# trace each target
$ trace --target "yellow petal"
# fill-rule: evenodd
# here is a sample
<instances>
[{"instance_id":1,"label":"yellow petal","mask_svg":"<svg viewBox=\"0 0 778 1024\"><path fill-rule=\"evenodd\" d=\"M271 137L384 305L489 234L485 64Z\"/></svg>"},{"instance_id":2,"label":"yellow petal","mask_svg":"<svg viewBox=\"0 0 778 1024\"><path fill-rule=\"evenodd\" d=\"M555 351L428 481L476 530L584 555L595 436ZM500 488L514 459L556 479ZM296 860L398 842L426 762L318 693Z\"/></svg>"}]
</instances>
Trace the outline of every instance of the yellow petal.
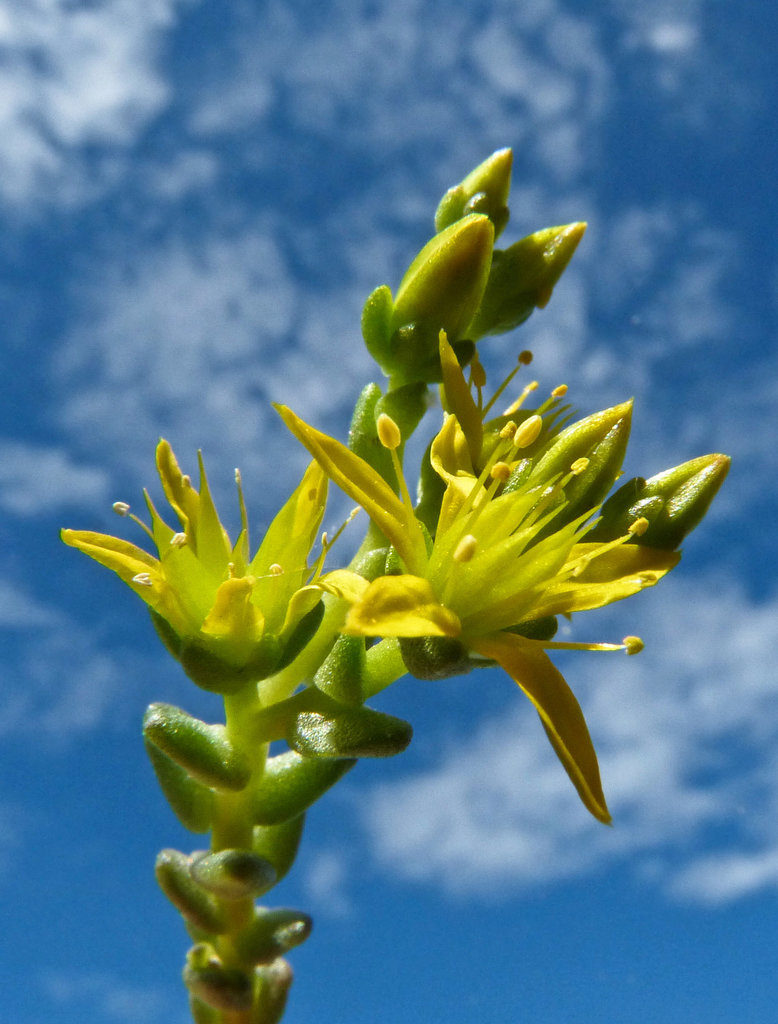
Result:
<instances>
[{"instance_id":1,"label":"yellow petal","mask_svg":"<svg viewBox=\"0 0 778 1024\"><path fill-rule=\"evenodd\" d=\"M577 575L552 584L546 589L535 610L537 616L564 614L601 607L630 596L656 583L679 562L680 553L655 549L635 544L624 544L586 562L602 545L584 543L575 545L571 552L571 559L583 559L578 564L583 567Z\"/></svg>"},{"instance_id":2,"label":"yellow petal","mask_svg":"<svg viewBox=\"0 0 778 1024\"><path fill-rule=\"evenodd\" d=\"M231 639L242 647L255 643L262 637L264 630L264 619L260 610L251 601L253 582L251 578L243 577L230 579L221 584L216 593L214 604L200 627L201 633L214 638Z\"/></svg>"},{"instance_id":3,"label":"yellow petal","mask_svg":"<svg viewBox=\"0 0 778 1024\"><path fill-rule=\"evenodd\" d=\"M611 819L602 789L597 758L582 711L575 697L562 676L539 645L512 634L499 633L468 642L468 646L474 651L497 662L514 680L528 697L537 710L553 748L588 810L600 821L607 824Z\"/></svg>"},{"instance_id":4,"label":"yellow petal","mask_svg":"<svg viewBox=\"0 0 778 1024\"><path fill-rule=\"evenodd\" d=\"M438 602L428 581L413 575L381 576L368 585L360 601L351 608L347 617L344 632L359 635L390 637L458 636L462 627L457 616Z\"/></svg>"},{"instance_id":5,"label":"yellow petal","mask_svg":"<svg viewBox=\"0 0 778 1024\"><path fill-rule=\"evenodd\" d=\"M188 535L190 543L195 543L194 533L197 523L199 504L199 496L191 484L190 480L181 471L175 456L169 444L165 439L161 439L157 447L156 454L157 469L167 500L177 513L183 529Z\"/></svg>"},{"instance_id":6,"label":"yellow petal","mask_svg":"<svg viewBox=\"0 0 778 1024\"><path fill-rule=\"evenodd\" d=\"M369 581L359 575L348 570L334 570L316 580L315 586L324 591L347 601L351 604L358 602L363 596L369 585Z\"/></svg>"},{"instance_id":7,"label":"yellow petal","mask_svg":"<svg viewBox=\"0 0 778 1024\"><path fill-rule=\"evenodd\" d=\"M449 343L445 331L441 331L439 337L439 348L446 402L449 411L455 415L466 436L471 463L475 465L480 457L483 438L483 427L481 414L472 396L471 392L453 349Z\"/></svg>"},{"instance_id":8,"label":"yellow petal","mask_svg":"<svg viewBox=\"0 0 778 1024\"><path fill-rule=\"evenodd\" d=\"M61 531L61 538L63 542L83 552L104 566L114 571L126 583L131 584L133 577L141 573L159 570L159 562L147 552L133 544L119 538L90 531L77 531L66 529Z\"/></svg>"},{"instance_id":9,"label":"yellow petal","mask_svg":"<svg viewBox=\"0 0 778 1024\"><path fill-rule=\"evenodd\" d=\"M276 409L292 433L307 448L329 478L362 507L395 548L407 567L421 572L426 564L426 548L420 524L379 474L366 462L335 439L309 426L285 406L277 405Z\"/></svg>"}]
</instances>

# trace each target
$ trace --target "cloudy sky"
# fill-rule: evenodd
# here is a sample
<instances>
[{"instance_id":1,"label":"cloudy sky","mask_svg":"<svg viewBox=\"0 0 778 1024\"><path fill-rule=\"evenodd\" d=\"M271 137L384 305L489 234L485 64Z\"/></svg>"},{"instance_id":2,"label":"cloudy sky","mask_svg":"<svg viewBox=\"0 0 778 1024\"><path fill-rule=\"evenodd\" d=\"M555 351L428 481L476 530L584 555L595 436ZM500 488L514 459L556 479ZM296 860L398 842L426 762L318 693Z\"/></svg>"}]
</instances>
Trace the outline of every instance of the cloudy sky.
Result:
<instances>
[{"instance_id":1,"label":"cloudy sky","mask_svg":"<svg viewBox=\"0 0 778 1024\"><path fill-rule=\"evenodd\" d=\"M220 506L237 521L231 474L239 464L257 532L292 485L306 457L281 430L269 403L283 400L317 425L343 436L357 391L378 373L361 346L358 317L367 294L383 282L393 286L428 236L439 195L497 147L515 149L510 241L545 226L586 219L590 230L550 304L515 334L488 342L487 369L508 367L521 347L534 350L533 372L548 390L562 382L583 414L636 396L628 473L648 475L708 451L731 453L734 467L709 519L685 546L682 567L659 588L585 622L590 640L639 633L648 645L640 658L577 654L558 659L587 711L616 825L605 830L582 811L530 708L501 673L481 673L441 684L400 681L377 704L414 722L415 743L395 761L361 765L311 814L303 851L277 899L314 913L314 937L292 956L296 972L289 1024L479 1023L715 1023L769 1020L778 996L778 737L776 556L760 529L776 509L777 316L775 70L778 18L773 4L706 0L464 0L452 6L433 0L0 0L0 538L0 625L4 666L0 710L0 901L6 926L0 948L5 1014L17 1024L184 1024L187 1018L179 974L187 937L152 879L156 850L193 845L158 795L138 734L144 705L163 699L215 721L219 704L190 685L164 656L136 599L109 575L58 542L61 525L121 532L111 502L139 503L160 434L169 439L188 469L202 447Z\"/></svg>"}]
</instances>

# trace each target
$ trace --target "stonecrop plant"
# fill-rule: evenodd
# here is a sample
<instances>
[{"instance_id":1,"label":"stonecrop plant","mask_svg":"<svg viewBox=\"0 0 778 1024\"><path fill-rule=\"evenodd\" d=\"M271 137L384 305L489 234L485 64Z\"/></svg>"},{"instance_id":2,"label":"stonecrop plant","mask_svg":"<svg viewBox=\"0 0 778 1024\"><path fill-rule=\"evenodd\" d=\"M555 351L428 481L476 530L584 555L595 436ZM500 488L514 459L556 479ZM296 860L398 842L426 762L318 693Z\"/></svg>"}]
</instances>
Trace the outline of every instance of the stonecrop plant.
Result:
<instances>
[{"instance_id":1,"label":"stonecrop plant","mask_svg":"<svg viewBox=\"0 0 778 1024\"><path fill-rule=\"evenodd\" d=\"M208 724L171 705L155 702L144 715L144 742L162 791L184 827L206 838L193 853L164 848L155 863L159 886L183 917L192 940L183 975L195 1024L272 1024L282 1019L293 975L285 956L311 934L312 919L302 910L256 904L291 869L308 808L362 759L399 755L411 741L411 724L370 707L368 700L405 674L436 681L487 667L500 666L532 703L557 757L588 811L601 823L611 822L593 745L580 706L549 654L558 649L640 652L641 640L579 644L555 639L558 620L623 599L655 584L679 562L678 546L704 515L730 465L726 455L704 455L652 477L618 483L631 427L631 401L578 418L561 384L534 405L538 383L513 388L532 356L523 350L505 379L490 392L477 346L491 335L512 331L547 302L586 230L582 222L538 231L502 250L493 245L507 224L512 153L501 149L445 194L435 214L435 233L411 263L394 295L386 285L369 295L362 316L363 340L388 382L367 384L356 403L346 442L327 435L286 406L277 407L282 421L313 460L258 544L251 534L239 473L236 477L241 530L233 541L220 521L200 456L198 488L182 470L166 440L157 445L156 467L170 511L160 512L146 493L148 526L121 501L113 507L145 531L145 545L89 531L63 530L62 539L114 572L144 601L163 644L197 686L224 696L225 722ZM333 541L319 535L331 482L368 516L364 540L347 568L327 565ZM403 456L411 434L430 421L432 436L418 468L414 498Z\"/></svg>"}]
</instances>

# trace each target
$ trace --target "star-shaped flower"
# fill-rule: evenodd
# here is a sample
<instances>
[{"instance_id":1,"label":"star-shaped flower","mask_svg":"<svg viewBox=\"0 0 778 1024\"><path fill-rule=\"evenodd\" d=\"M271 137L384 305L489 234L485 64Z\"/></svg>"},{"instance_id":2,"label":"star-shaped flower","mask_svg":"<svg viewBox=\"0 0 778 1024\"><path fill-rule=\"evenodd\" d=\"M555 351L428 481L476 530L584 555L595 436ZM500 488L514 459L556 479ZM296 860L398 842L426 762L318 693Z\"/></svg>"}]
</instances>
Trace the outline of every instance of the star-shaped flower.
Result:
<instances>
[{"instance_id":1,"label":"star-shaped flower","mask_svg":"<svg viewBox=\"0 0 778 1024\"><path fill-rule=\"evenodd\" d=\"M207 688L230 692L244 683L264 677L277 668L300 621L315 609L321 598L320 588L307 585L312 573L307 561L320 525L326 501L327 477L315 462L309 466L296 490L275 518L254 556L250 555L247 517L238 473L236 472L243 529L233 545L217 514L200 455L200 487L198 491L180 468L167 440L160 441L155 459L165 495L180 523L178 532L165 522L146 493L145 497L151 520L151 530L141 523L156 547L156 556L121 538L89 531L62 530L62 540L114 571L148 605L161 636L195 681ZM130 508L121 502L113 507L124 516Z\"/></svg>"},{"instance_id":2,"label":"star-shaped flower","mask_svg":"<svg viewBox=\"0 0 778 1024\"><path fill-rule=\"evenodd\" d=\"M564 460L571 451L580 451L581 438L589 438L591 451L630 417L629 403L601 412L562 431L535 460L524 457L543 430L542 417L536 414L504 427L480 472L473 466L473 443L454 414L448 414L431 448L431 464L446 486L432 539L428 536L415 514L395 451L402 442L395 424L385 416L378 424L380 440L394 453L401 494L399 498L375 470L338 441L310 427L287 408L279 407L281 417L332 480L363 507L400 557L400 572L367 580L346 570L331 572L320 584L349 603L343 632L365 636L399 638L406 666L415 674L437 679L466 670L476 664L496 663L503 667L533 703L557 754L589 811L602 822L610 821L593 746L579 703L545 652L545 648L624 649L633 654L643 645L634 637L621 644L567 644L536 638L555 616L601 607L653 585L678 562L679 554L628 543L631 531L608 543L587 543L585 536L594 507L570 516L567 494L589 467L586 455ZM630 530L639 533L648 524L638 519ZM619 465L611 467L611 485L619 472Z\"/></svg>"}]
</instances>

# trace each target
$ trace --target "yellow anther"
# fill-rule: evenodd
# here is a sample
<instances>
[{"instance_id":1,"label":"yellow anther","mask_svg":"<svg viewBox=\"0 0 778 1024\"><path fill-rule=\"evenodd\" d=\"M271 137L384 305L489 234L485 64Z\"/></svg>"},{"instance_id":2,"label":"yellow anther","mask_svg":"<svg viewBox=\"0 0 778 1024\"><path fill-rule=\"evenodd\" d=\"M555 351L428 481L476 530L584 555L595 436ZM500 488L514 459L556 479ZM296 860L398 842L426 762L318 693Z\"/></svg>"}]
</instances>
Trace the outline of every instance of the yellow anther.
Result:
<instances>
[{"instance_id":1,"label":"yellow anther","mask_svg":"<svg viewBox=\"0 0 778 1024\"><path fill-rule=\"evenodd\" d=\"M476 359L474 359L471 364L470 368L471 374L471 379L474 386L479 389L483 389L486 385L487 380L485 370L482 364Z\"/></svg>"},{"instance_id":2,"label":"yellow anther","mask_svg":"<svg viewBox=\"0 0 778 1024\"><path fill-rule=\"evenodd\" d=\"M187 538L185 533L181 532L176 532L171 538L169 543L171 547L178 548L184 547L187 543Z\"/></svg>"},{"instance_id":3,"label":"yellow anther","mask_svg":"<svg viewBox=\"0 0 778 1024\"><path fill-rule=\"evenodd\" d=\"M281 565L277 563L270 564L269 570L270 574L274 576L278 576L282 575L284 570Z\"/></svg>"},{"instance_id":4,"label":"yellow anther","mask_svg":"<svg viewBox=\"0 0 778 1024\"><path fill-rule=\"evenodd\" d=\"M635 536L643 536L650 525L648 520L644 517L640 517L633 522L628 528L628 533Z\"/></svg>"},{"instance_id":5,"label":"yellow anther","mask_svg":"<svg viewBox=\"0 0 778 1024\"><path fill-rule=\"evenodd\" d=\"M575 476L578 476L585 472L589 465L589 459L585 457L574 460L570 468L570 472Z\"/></svg>"},{"instance_id":6,"label":"yellow anther","mask_svg":"<svg viewBox=\"0 0 778 1024\"><path fill-rule=\"evenodd\" d=\"M644 647L644 641L639 637L630 635L623 638L624 649L628 655L632 655L640 653Z\"/></svg>"},{"instance_id":7,"label":"yellow anther","mask_svg":"<svg viewBox=\"0 0 778 1024\"><path fill-rule=\"evenodd\" d=\"M510 477L512 471L510 465L504 462L496 462L490 471L490 475L493 480L497 480L505 484Z\"/></svg>"},{"instance_id":8,"label":"yellow anther","mask_svg":"<svg viewBox=\"0 0 778 1024\"><path fill-rule=\"evenodd\" d=\"M533 443L538 437L542 429L542 417L537 414L533 414L519 425L513 437L513 444L515 448L519 449L527 447Z\"/></svg>"},{"instance_id":9,"label":"yellow anther","mask_svg":"<svg viewBox=\"0 0 778 1024\"><path fill-rule=\"evenodd\" d=\"M143 572L138 574L133 577L131 582L144 587L153 587L153 582L149 573Z\"/></svg>"},{"instance_id":10,"label":"yellow anther","mask_svg":"<svg viewBox=\"0 0 778 1024\"><path fill-rule=\"evenodd\" d=\"M395 450L400 446L402 439L398 424L387 414L383 413L379 415L377 422L377 430L379 439L384 448L391 450Z\"/></svg>"},{"instance_id":11,"label":"yellow anther","mask_svg":"<svg viewBox=\"0 0 778 1024\"><path fill-rule=\"evenodd\" d=\"M467 563L472 559L476 551L478 544L477 540L473 535L469 534L463 537L457 545L453 555L454 562L463 563Z\"/></svg>"},{"instance_id":12,"label":"yellow anther","mask_svg":"<svg viewBox=\"0 0 778 1024\"><path fill-rule=\"evenodd\" d=\"M551 397L556 399L563 397L567 394L568 389L568 385L562 384L554 388L551 392Z\"/></svg>"},{"instance_id":13,"label":"yellow anther","mask_svg":"<svg viewBox=\"0 0 778 1024\"><path fill-rule=\"evenodd\" d=\"M515 422L511 420L506 423L499 433L499 437L503 440L511 440L514 436L518 427Z\"/></svg>"},{"instance_id":14,"label":"yellow anther","mask_svg":"<svg viewBox=\"0 0 778 1024\"><path fill-rule=\"evenodd\" d=\"M124 517L128 515L130 511L130 505L127 503L122 501L118 501L113 503L112 508L115 513L120 516Z\"/></svg>"}]
</instances>

